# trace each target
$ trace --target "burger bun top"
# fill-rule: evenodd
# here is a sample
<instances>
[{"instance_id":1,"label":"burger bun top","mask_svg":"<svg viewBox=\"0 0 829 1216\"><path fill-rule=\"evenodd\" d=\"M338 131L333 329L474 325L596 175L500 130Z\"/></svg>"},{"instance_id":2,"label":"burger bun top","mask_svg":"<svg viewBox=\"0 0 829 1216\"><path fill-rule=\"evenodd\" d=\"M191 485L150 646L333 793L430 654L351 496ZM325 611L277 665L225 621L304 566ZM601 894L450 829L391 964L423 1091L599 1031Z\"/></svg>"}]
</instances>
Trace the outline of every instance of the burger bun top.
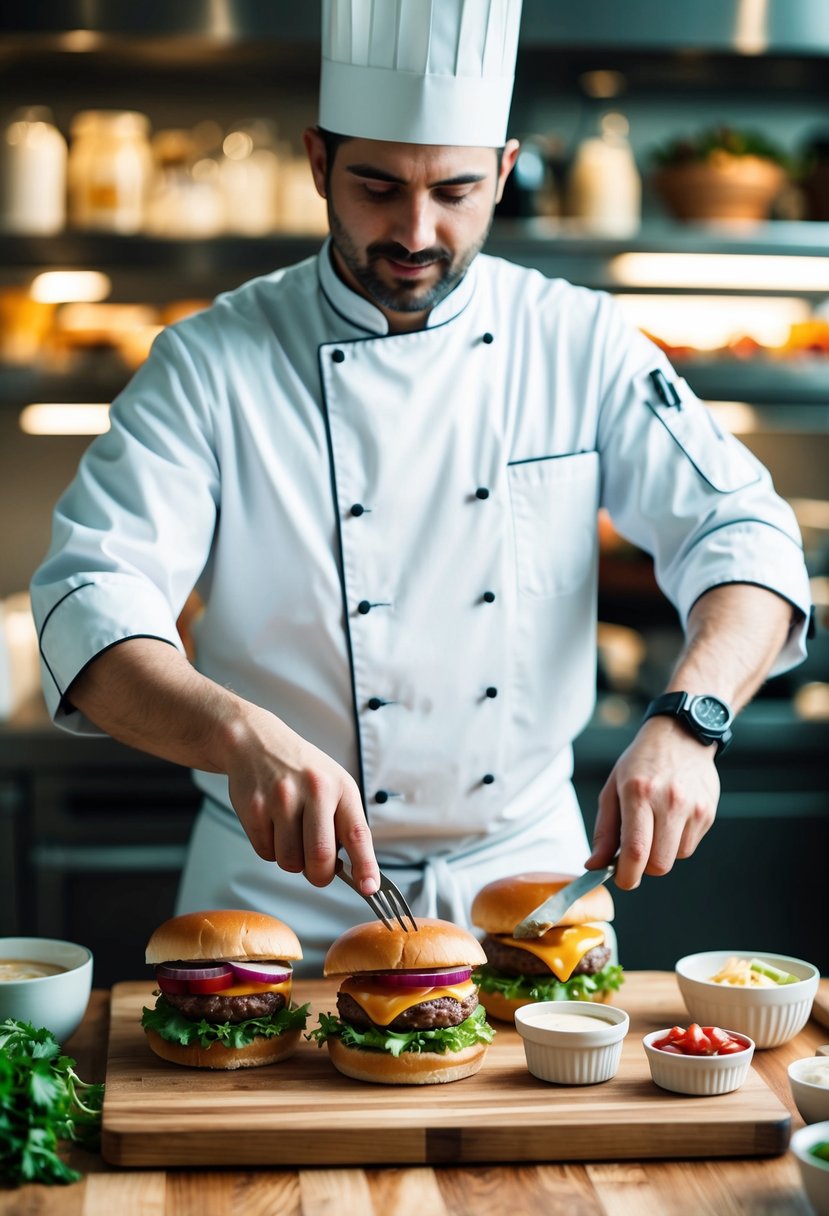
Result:
<instances>
[{"instance_id":1,"label":"burger bun top","mask_svg":"<svg viewBox=\"0 0 829 1216\"><path fill-rule=\"evenodd\" d=\"M464 928L447 921L431 918L415 918L417 930L388 929L378 920L356 925L339 937L330 947L324 961L324 976L337 976L397 970L437 970L461 966L471 966L486 963L486 956L478 940Z\"/></svg>"},{"instance_id":2,"label":"burger bun top","mask_svg":"<svg viewBox=\"0 0 829 1216\"><path fill-rule=\"evenodd\" d=\"M301 947L295 932L279 919L251 910L206 910L173 917L159 926L151 936L146 946L145 959L148 964L160 964L171 960L254 959L294 960L303 958Z\"/></svg>"},{"instance_id":3,"label":"burger bun top","mask_svg":"<svg viewBox=\"0 0 829 1216\"><path fill-rule=\"evenodd\" d=\"M492 934L512 935L515 926L548 898L575 879L578 875L550 872L527 872L495 880L482 888L472 902L471 917L474 924ZM610 922L615 914L612 896L605 886L598 886L577 900L556 924L563 927L576 925L588 922Z\"/></svg>"}]
</instances>

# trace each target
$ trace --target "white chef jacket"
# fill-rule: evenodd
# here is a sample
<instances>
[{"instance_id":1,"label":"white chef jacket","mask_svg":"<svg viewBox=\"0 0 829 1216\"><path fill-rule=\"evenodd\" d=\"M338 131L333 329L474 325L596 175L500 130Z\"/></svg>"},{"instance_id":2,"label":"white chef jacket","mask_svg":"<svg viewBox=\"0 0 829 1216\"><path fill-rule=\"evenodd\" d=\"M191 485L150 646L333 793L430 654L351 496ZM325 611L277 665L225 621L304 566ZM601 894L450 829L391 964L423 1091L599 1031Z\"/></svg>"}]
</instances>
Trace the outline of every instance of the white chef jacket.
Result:
<instances>
[{"instance_id":1,"label":"white chef jacket","mask_svg":"<svg viewBox=\"0 0 829 1216\"><path fill-rule=\"evenodd\" d=\"M90 444L74 481L56 506L52 546L32 585L47 700L56 723L83 734L96 730L63 696L74 678L97 654L129 636L156 636L181 649L175 618L195 585L206 605L195 631L198 670L275 714L349 770L361 787L381 863L419 866L481 847L490 857L525 827L528 837L559 806L561 854L581 869L587 841L569 789L573 741L594 708L598 507L605 506L619 532L653 556L656 578L684 621L697 598L714 585L741 581L771 588L800 609L805 623L793 629L774 669L778 673L802 660L810 597L796 519L759 462L715 421L652 343L626 324L612 298L482 254L418 332L390 335L384 314L337 277L327 241L319 255L221 295L210 308L162 332L147 361L112 406L110 431ZM193 779L216 806L230 808L225 776L197 771Z\"/></svg>"}]
</instances>

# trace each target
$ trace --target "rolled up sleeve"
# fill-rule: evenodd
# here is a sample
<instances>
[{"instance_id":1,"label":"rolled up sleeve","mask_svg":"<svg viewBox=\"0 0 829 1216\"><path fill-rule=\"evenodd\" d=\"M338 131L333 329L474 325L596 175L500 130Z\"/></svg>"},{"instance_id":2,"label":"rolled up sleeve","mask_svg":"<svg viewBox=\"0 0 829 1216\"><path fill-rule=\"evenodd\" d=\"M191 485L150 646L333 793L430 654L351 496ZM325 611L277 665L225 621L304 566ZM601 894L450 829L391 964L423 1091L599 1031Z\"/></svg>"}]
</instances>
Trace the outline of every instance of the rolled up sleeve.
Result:
<instances>
[{"instance_id":1,"label":"rolled up sleeve","mask_svg":"<svg viewBox=\"0 0 829 1216\"><path fill-rule=\"evenodd\" d=\"M77 733L101 733L69 703L65 695L75 677L99 654L129 637L155 637L183 651L176 625L178 614L206 565L220 507L218 465L211 439L211 415L191 354L174 331L166 331L157 339L150 357L112 406L109 432L96 438L83 457L77 475L54 509L51 548L31 583L32 608L39 633L44 694L55 723Z\"/></svg>"},{"instance_id":2,"label":"rolled up sleeve","mask_svg":"<svg viewBox=\"0 0 829 1216\"><path fill-rule=\"evenodd\" d=\"M655 577L662 591L675 606L684 628L693 604L709 589L729 583L750 583L777 593L796 609L790 634L770 674L781 674L804 659L811 602L809 579L798 525L790 505L775 491L769 471L732 435L721 431L713 414L678 376L662 352L642 335L630 329L612 302L607 303L603 320L606 334L599 436L602 465L602 501L620 534L653 556Z\"/></svg>"}]
</instances>

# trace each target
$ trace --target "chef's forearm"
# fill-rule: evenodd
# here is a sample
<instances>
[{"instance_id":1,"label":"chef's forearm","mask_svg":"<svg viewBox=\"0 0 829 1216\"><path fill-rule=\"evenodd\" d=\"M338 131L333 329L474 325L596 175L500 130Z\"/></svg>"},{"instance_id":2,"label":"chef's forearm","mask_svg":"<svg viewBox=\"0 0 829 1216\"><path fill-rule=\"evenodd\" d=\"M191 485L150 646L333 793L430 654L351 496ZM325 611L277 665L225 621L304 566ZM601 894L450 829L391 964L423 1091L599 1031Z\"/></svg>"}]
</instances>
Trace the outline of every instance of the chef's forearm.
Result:
<instances>
[{"instance_id":1,"label":"chef's forearm","mask_svg":"<svg viewBox=\"0 0 829 1216\"><path fill-rule=\"evenodd\" d=\"M197 672L182 654L161 640L132 637L102 653L90 663L71 685L66 699L98 727L122 743L186 766L212 772L227 772L232 741L240 732L247 706L243 699Z\"/></svg>"},{"instance_id":2,"label":"chef's forearm","mask_svg":"<svg viewBox=\"0 0 829 1216\"><path fill-rule=\"evenodd\" d=\"M716 694L728 701L736 711L741 709L751 698L763 682L786 641L796 611L789 602L767 589L747 584L728 584L711 589L698 600L689 615L686 642L667 687L669 691Z\"/></svg>"}]
</instances>

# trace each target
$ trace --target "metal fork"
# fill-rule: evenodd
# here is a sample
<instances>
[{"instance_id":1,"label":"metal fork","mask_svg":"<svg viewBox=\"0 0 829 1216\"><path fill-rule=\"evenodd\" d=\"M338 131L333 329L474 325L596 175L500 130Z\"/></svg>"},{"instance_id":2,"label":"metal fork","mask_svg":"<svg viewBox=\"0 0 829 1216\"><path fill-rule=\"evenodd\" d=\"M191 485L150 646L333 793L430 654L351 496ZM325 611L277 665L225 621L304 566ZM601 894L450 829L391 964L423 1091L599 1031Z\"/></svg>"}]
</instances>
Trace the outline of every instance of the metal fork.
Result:
<instances>
[{"instance_id":1,"label":"metal fork","mask_svg":"<svg viewBox=\"0 0 829 1216\"><path fill-rule=\"evenodd\" d=\"M358 888L349 869L341 858L337 858L336 874L340 878L364 899L372 911L388 930L395 930L394 918L405 933L409 931L406 919L410 922L412 930L417 931L416 921L403 895L394 883L381 872L379 890L371 895L364 895Z\"/></svg>"}]
</instances>

